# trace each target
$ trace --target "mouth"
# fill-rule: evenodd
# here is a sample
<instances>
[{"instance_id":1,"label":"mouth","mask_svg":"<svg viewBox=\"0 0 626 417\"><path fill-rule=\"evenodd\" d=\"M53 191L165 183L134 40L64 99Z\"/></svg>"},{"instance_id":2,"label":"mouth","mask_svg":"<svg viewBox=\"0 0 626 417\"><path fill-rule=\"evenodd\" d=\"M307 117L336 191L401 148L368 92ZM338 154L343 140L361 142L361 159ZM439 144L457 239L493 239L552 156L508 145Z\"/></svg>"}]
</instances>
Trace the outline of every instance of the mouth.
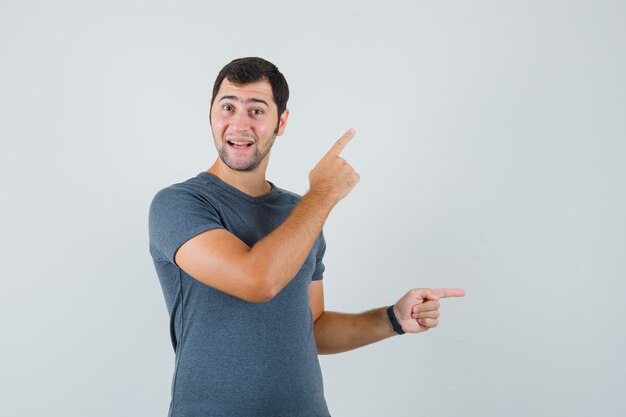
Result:
<instances>
[{"instance_id":1,"label":"mouth","mask_svg":"<svg viewBox=\"0 0 626 417\"><path fill-rule=\"evenodd\" d=\"M226 140L227 144L231 147L237 150L244 150L252 146L254 142L245 140L244 141Z\"/></svg>"}]
</instances>

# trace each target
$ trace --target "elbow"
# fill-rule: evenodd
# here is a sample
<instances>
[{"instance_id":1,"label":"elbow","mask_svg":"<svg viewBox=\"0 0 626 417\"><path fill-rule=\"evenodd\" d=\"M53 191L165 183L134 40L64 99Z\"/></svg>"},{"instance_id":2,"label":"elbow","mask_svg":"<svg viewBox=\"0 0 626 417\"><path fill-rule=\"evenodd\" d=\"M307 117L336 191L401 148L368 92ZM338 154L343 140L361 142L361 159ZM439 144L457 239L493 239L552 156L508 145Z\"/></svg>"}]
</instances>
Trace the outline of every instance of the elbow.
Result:
<instances>
[{"instance_id":1,"label":"elbow","mask_svg":"<svg viewBox=\"0 0 626 417\"><path fill-rule=\"evenodd\" d=\"M253 302L251 303L261 304L266 303L272 301L277 294L278 293L268 288L259 288L252 291L252 292L246 301Z\"/></svg>"},{"instance_id":2,"label":"elbow","mask_svg":"<svg viewBox=\"0 0 626 417\"><path fill-rule=\"evenodd\" d=\"M258 304L266 303L272 301L274 298L280 291L272 281L268 274L258 272L252 275L252 284L248 293L248 296L244 298L246 301Z\"/></svg>"}]
</instances>

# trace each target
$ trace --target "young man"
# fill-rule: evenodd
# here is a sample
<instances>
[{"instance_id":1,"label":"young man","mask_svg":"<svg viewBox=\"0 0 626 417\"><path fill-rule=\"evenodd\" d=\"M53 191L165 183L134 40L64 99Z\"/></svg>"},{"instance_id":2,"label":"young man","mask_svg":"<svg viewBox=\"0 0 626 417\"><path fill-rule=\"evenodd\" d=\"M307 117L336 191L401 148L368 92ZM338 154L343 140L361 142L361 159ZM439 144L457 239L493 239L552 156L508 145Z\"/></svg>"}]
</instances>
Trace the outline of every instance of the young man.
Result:
<instances>
[{"instance_id":1,"label":"young man","mask_svg":"<svg viewBox=\"0 0 626 417\"><path fill-rule=\"evenodd\" d=\"M182 183L165 188L155 196L150 209L150 250L163 290L170 317L171 336L176 355L176 364L169 417L227 416L280 416L299 417L330 416L323 394L322 378L317 355L348 351L398 334L423 332L438 325L439 298L465 295L461 289L413 289L388 308L383 307L359 314L347 314L325 311L322 275L325 246L322 228L333 207L352 190L360 178L340 154L356 133L351 129L344 134L310 172L310 190L302 197L279 188L265 179L271 148L276 137L283 134L288 120L288 86L283 76L274 65L260 58L236 59L224 67L216 79L211 100L210 122L219 157L208 170Z\"/></svg>"}]
</instances>

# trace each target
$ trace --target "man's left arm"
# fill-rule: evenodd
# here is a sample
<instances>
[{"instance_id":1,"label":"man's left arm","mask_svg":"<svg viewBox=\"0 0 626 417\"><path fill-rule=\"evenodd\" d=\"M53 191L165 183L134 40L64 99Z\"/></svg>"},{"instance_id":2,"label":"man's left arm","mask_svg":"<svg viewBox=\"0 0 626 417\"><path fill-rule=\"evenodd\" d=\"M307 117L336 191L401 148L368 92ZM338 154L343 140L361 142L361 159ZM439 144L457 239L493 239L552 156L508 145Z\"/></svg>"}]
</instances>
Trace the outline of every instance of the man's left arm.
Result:
<instances>
[{"instance_id":1,"label":"man's left arm","mask_svg":"<svg viewBox=\"0 0 626 417\"><path fill-rule=\"evenodd\" d=\"M314 334L319 354L330 354L344 352L382 340L397 334L392 325L385 306L361 313L353 314L325 311L324 306L324 299L323 280L311 282L309 289L309 301L314 320ZM464 290L451 288L439 289L420 288L410 290L394 304L393 311L403 331L407 333L419 333L438 326L440 299L450 297L461 297L465 295Z\"/></svg>"}]
</instances>

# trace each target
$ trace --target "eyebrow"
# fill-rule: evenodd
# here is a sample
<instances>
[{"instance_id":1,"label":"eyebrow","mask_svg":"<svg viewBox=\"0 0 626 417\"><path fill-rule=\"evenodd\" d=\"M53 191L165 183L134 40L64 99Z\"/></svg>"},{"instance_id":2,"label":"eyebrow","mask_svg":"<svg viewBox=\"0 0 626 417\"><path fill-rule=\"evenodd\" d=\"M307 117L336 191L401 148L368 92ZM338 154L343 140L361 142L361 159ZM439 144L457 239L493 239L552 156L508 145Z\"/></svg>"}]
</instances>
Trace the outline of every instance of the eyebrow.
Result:
<instances>
[{"instance_id":1,"label":"eyebrow","mask_svg":"<svg viewBox=\"0 0 626 417\"><path fill-rule=\"evenodd\" d=\"M268 107L269 109L269 107L268 103L264 100L257 98L250 98L246 100L245 99L244 103L261 103ZM237 96L231 95L227 95L220 98L219 101L220 102L224 100L228 100L237 101L241 102L241 101Z\"/></svg>"}]
</instances>

